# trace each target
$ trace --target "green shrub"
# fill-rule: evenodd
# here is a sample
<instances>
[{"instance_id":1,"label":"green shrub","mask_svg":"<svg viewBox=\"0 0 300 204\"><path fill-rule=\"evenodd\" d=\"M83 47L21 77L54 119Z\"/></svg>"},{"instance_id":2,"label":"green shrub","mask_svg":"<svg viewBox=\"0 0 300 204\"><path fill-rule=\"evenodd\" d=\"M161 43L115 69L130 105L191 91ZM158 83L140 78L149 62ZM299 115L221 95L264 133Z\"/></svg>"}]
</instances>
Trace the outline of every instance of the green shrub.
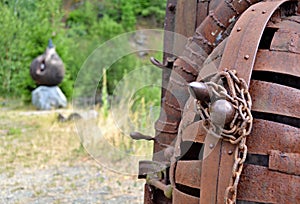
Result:
<instances>
[{"instance_id":1,"label":"green shrub","mask_svg":"<svg viewBox=\"0 0 300 204\"><path fill-rule=\"evenodd\" d=\"M31 92L36 86L29 74L30 65L33 59L44 52L47 45L48 39L52 38L54 44L58 53L64 62L66 70L66 75L60 86L62 90L70 100L72 96L72 92L74 82L80 69L90 54L100 45L104 42L124 32L134 30L136 25L136 18L139 16L153 16L158 17L156 21L160 21L164 18L159 16L164 13L164 8L166 0L161 1L157 0L152 1L148 0L105 0L101 1L93 0L86 0L79 4L67 14L63 7L63 0L41 0L37 1L31 0L20 0L16 1L0 0L0 11L1 15L0 22L1 27L0 50L0 90L1 96L22 96L24 101L29 102L31 97ZM136 61L140 60L136 56L132 55L121 58L107 70L107 89L109 94L111 94L117 82L128 72L138 65ZM105 55L109 56L115 53L101 53ZM100 91L102 86L101 80L98 85ZM91 83L97 83L92 80Z\"/></svg>"}]
</instances>

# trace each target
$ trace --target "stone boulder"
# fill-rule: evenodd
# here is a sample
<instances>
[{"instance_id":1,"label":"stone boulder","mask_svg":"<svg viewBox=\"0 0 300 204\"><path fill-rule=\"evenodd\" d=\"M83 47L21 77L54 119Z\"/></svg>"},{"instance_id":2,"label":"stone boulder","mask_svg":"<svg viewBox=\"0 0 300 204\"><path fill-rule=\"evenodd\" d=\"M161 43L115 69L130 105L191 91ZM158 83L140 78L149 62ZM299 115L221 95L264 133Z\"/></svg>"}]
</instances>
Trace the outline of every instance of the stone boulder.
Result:
<instances>
[{"instance_id":1,"label":"stone boulder","mask_svg":"<svg viewBox=\"0 0 300 204\"><path fill-rule=\"evenodd\" d=\"M58 108L62 108L67 106L67 100L65 96L59 87L57 86L50 87L46 86L39 86L39 87L32 91L32 103L37 109L42 110L49 110Z\"/></svg>"}]
</instances>

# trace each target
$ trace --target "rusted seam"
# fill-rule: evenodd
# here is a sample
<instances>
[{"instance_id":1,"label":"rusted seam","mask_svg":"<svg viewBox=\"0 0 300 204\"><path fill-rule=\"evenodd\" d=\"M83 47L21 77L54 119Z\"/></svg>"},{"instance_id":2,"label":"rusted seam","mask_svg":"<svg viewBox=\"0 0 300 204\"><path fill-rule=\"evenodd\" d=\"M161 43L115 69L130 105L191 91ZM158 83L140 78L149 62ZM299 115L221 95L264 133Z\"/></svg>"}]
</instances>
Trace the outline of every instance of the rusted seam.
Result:
<instances>
[{"instance_id":1,"label":"rusted seam","mask_svg":"<svg viewBox=\"0 0 300 204\"><path fill-rule=\"evenodd\" d=\"M237 10L233 5L232 3L227 0L225 0L225 2L229 8L233 11L238 15L240 14Z\"/></svg>"},{"instance_id":2,"label":"rusted seam","mask_svg":"<svg viewBox=\"0 0 300 204\"><path fill-rule=\"evenodd\" d=\"M194 73L194 72L187 69L183 66L174 66L174 70L175 69L181 70L188 74L193 75L191 76L196 77L199 75L195 74Z\"/></svg>"},{"instance_id":3,"label":"rusted seam","mask_svg":"<svg viewBox=\"0 0 300 204\"><path fill-rule=\"evenodd\" d=\"M165 100L165 104L171 108L177 110L175 111L180 111L181 113L182 109L180 108L178 108L174 105L173 105L170 103L166 101Z\"/></svg>"},{"instance_id":4,"label":"rusted seam","mask_svg":"<svg viewBox=\"0 0 300 204\"><path fill-rule=\"evenodd\" d=\"M167 130L156 127L155 129L157 129L155 130L163 133L173 134L177 134L177 129L172 131L171 130Z\"/></svg>"},{"instance_id":5,"label":"rusted seam","mask_svg":"<svg viewBox=\"0 0 300 204\"><path fill-rule=\"evenodd\" d=\"M171 126L172 127L177 128L178 125L177 122L171 122L163 121L159 120L158 123L165 125Z\"/></svg>"},{"instance_id":6,"label":"rusted seam","mask_svg":"<svg viewBox=\"0 0 300 204\"><path fill-rule=\"evenodd\" d=\"M223 29L226 29L226 26L222 23L221 22L216 16L215 16L213 11L211 11L210 10L209 15L218 26Z\"/></svg>"},{"instance_id":7,"label":"rusted seam","mask_svg":"<svg viewBox=\"0 0 300 204\"><path fill-rule=\"evenodd\" d=\"M212 49L214 47L213 44L206 39L205 38L201 33L198 33L200 32L196 30L195 35L193 37L194 39L199 40L204 44L206 44L210 46Z\"/></svg>"},{"instance_id":8,"label":"rusted seam","mask_svg":"<svg viewBox=\"0 0 300 204\"><path fill-rule=\"evenodd\" d=\"M206 57L199 53L195 51L191 48L189 47L189 43L188 46L187 44L185 48L189 51L195 56L199 58L201 58L201 60L205 61L206 59Z\"/></svg>"}]
</instances>

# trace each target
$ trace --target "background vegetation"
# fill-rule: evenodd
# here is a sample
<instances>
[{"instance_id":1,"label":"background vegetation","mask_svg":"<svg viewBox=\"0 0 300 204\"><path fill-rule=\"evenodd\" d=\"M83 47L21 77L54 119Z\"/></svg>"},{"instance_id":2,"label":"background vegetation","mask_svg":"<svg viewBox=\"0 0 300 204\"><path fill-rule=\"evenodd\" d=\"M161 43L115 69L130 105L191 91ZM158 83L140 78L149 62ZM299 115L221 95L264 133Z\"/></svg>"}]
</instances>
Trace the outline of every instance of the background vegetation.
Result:
<instances>
[{"instance_id":1,"label":"background vegetation","mask_svg":"<svg viewBox=\"0 0 300 204\"><path fill-rule=\"evenodd\" d=\"M66 69L66 75L64 81L60 86L68 98L71 98L74 81L80 68L86 59L93 50L102 43L121 33L135 30L136 28L148 26L163 28L163 24L166 2L166 0L54 0L50 1L46 0L0 0L0 11L1 15L0 22L1 29L0 48L0 96L5 97L11 97L22 96L23 101L29 101L31 92L36 86L30 77L29 72L29 67L32 60L37 56L44 52L46 46L49 38L52 38L58 53L64 61ZM128 72L136 66L140 66L145 62L135 56L130 56L120 60L121 61L115 64L112 72L107 71L107 84L108 94L111 94L116 83L123 77L124 73ZM149 94L149 98L161 97L159 93L151 91L143 94ZM99 82L99 90L102 86L102 82Z\"/></svg>"}]
</instances>

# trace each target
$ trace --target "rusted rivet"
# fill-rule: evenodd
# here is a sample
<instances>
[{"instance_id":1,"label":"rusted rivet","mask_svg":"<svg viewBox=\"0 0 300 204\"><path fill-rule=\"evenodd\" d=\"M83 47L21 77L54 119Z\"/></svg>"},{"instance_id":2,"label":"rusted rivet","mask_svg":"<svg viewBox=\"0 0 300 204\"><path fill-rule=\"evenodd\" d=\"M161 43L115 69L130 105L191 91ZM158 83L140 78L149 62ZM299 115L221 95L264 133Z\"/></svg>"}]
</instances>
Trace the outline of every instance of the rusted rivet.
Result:
<instances>
[{"instance_id":1,"label":"rusted rivet","mask_svg":"<svg viewBox=\"0 0 300 204\"><path fill-rule=\"evenodd\" d=\"M241 27L238 27L237 29L237 33L238 32L242 30Z\"/></svg>"},{"instance_id":2,"label":"rusted rivet","mask_svg":"<svg viewBox=\"0 0 300 204\"><path fill-rule=\"evenodd\" d=\"M244 58L244 59L248 60L250 56L249 55L245 55Z\"/></svg>"},{"instance_id":3,"label":"rusted rivet","mask_svg":"<svg viewBox=\"0 0 300 204\"><path fill-rule=\"evenodd\" d=\"M214 146L214 144L210 144L209 147L211 150Z\"/></svg>"},{"instance_id":4,"label":"rusted rivet","mask_svg":"<svg viewBox=\"0 0 300 204\"><path fill-rule=\"evenodd\" d=\"M170 11L174 11L175 9L175 5L171 3L168 4L168 8Z\"/></svg>"},{"instance_id":5,"label":"rusted rivet","mask_svg":"<svg viewBox=\"0 0 300 204\"><path fill-rule=\"evenodd\" d=\"M265 14L267 12L264 10L263 9L262 14Z\"/></svg>"},{"instance_id":6,"label":"rusted rivet","mask_svg":"<svg viewBox=\"0 0 300 204\"><path fill-rule=\"evenodd\" d=\"M230 149L228 152L229 155L232 155L233 153L232 149L231 151Z\"/></svg>"}]
</instances>

